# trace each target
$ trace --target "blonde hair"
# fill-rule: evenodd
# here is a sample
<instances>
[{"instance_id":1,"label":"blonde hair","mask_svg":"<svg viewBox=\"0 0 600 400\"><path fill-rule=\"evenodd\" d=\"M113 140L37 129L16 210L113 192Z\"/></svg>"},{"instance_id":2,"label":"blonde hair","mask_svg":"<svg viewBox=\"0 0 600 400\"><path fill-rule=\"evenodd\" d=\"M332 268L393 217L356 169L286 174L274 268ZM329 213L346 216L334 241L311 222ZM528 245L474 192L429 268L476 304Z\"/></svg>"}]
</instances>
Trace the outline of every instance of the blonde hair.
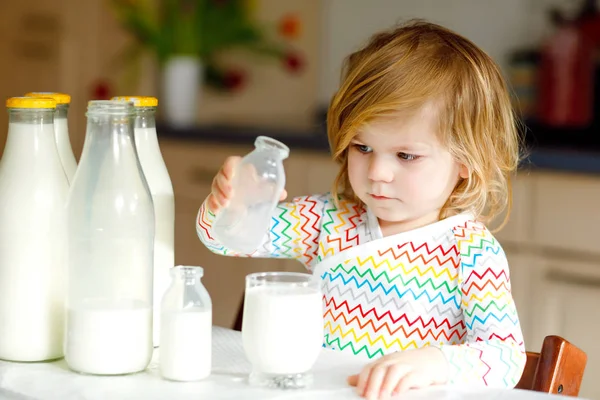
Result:
<instances>
[{"instance_id":1,"label":"blonde hair","mask_svg":"<svg viewBox=\"0 0 600 400\"><path fill-rule=\"evenodd\" d=\"M332 189L335 199L339 195L358 200L352 190L348 176L348 149L351 141L361 126L375 119L397 115L401 111L416 110L432 100L439 104L439 137L457 161L468 168L469 177L460 180L440 212L440 219L465 211L471 211L476 218L486 223L495 218L508 208L504 223L508 218L511 206L511 174L519 164L519 136L509 94L500 70L490 57L469 40L441 26L423 21L414 20L393 30L375 35L364 48L350 55L345 61L341 85L331 102L327 117L329 142L334 160L342 166Z\"/></svg>"}]
</instances>

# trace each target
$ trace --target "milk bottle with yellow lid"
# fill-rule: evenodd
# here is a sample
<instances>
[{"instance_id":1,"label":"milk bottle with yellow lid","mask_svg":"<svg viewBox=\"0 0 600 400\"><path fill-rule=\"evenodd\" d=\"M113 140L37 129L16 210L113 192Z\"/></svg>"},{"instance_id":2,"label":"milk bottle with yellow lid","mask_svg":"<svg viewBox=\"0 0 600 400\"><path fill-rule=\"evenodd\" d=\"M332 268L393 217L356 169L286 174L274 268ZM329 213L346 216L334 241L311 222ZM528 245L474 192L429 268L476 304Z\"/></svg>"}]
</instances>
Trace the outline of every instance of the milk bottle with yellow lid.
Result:
<instances>
[{"instance_id":1,"label":"milk bottle with yellow lid","mask_svg":"<svg viewBox=\"0 0 600 400\"><path fill-rule=\"evenodd\" d=\"M131 96L114 97L113 100L129 101L133 103L136 116L134 136L139 159L153 199L155 215L154 264L154 278L153 343L156 348L160 342L160 301L163 297L170 284L170 275L169 270L174 267L174 198L173 189L169 174L162 156L157 136L155 117L158 101L155 97Z\"/></svg>"},{"instance_id":2,"label":"milk bottle with yellow lid","mask_svg":"<svg viewBox=\"0 0 600 400\"><path fill-rule=\"evenodd\" d=\"M68 194L68 183L62 167L55 142L53 122L57 102L49 98L22 98L8 98L9 127L6 145L0 163L0 359L16 361L40 361L61 358L63 354L63 335L66 271L66 215L65 206Z\"/></svg>"},{"instance_id":3,"label":"milk bottle with yellow lid","mask_svg":"<svg viewBox=\"0 0 600 400\"><path fill-rule=\"evenodd\" d=\"M31 97L40 97L53 98L57 103L54 121L55 134L55 138L60 158L66 175L69 182L71 183L77 167L77 162L72 149L69 135L68 122L68 114L71 98L68 94L52 92L31 92L24 95Z\"/></svg>"},{"instance_id":4,"label":"milk bottle with yellow lid","mask_svg":"<svg viewBox=\"0 0 600 400\"><path fill-rule=\"evenodd\" d=\"M67 205L68 258L67 320L65 342L65 360L72 370L89 374L114 375L137 372L146 369L152 354L152 303L154 213L151 195L141 169L134 142L134 110L130 102L98 101L88 103L86 136L80 162L70 189Z\"/></svg>"}]
</instances>

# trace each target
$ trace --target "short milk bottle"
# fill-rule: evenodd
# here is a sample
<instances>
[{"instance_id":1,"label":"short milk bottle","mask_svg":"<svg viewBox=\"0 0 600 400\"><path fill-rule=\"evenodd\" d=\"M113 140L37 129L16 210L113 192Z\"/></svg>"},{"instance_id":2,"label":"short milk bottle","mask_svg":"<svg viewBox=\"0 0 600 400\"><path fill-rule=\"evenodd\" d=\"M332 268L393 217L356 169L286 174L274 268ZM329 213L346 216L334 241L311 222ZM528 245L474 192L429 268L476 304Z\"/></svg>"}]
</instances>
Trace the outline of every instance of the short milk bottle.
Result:
<instances>
[{"instance_id":1,"label":"short milk bottle","mask_svg":"<svg viewBox=\"0 0 600 400\"><path fill-rule=\"evenodd\" d=\"M170 280L169 271L174 265L174 232L175 216L174 193L170 177L161 153L157 135L155 115L158 104L157 98L140 96L113 97L113 100L129 101L133 103L136 116L134 133L136 146L142 169L148 184L154 204L155 220L153 296L155 300L153 309L153 343L155 347L160 345L160 301L168 288Z\"/></svg>"},{"instance_id":2,"label":"short milk bottle","mask_svg":"<svg viewBox=\"0 0 600 400\"><path fill-rule=\"evenodd\" d=\"M130 102L99 101L88 103L86 136L80 162L70 189L67 208L69 282L68 286L65 358L68 365L74 371L90 374L111 375L133 373L146 369L152 354L152 290L154 227L154 211L149 189L140 167L134 139L134 109Z\"/></svg>"},{"instance_id":3,"label":"short milk bottle","mask_svg":"<svg viewBox=\"0 0 600 400\"><path fill-rule=\"evenodd\" d=\"M25 96L36 97L44 97L53 98L57 104L54 121L55 135L55 139L62 165L68 180L71 184L77 167L77 162L71 146L68 124L68 114L71 98L69 94L53 92L30 92Z\"/></svg>"},{"instance_id":4,"label":"short milk bottle","mask_svg":"<svg viewBox=\"0 0 600 400\"><path fill-rule=\"evenodd\" d=\"M289 148L277 140L263 136L258 136L255 141L255 149L244 157L236 167L233 177L232 188L232 197L228 204L217 214L213 227L215 239L227 248L244 253L250 253L256 250L263 241L269 229L272 215L276 207L285 184L285 173L282 161L289 156Z\"/></svg>"},{"instance_id":5,"label":"short milk bottle","mask_svg":"<svg viewBox=\"0 0 600 400\"><path fill-rule=\"evenodd\" d=\"M41 361L61 358L63 354L63 341L66 270L66 204L68 193L68 183L61 164L54 138L53 122L56 104L52 98L8 98L9 127L6 145L0 163L0 359L27 362Z\"/></svg>"},{"instance_id":6,"label":"short milk bottle","mask_svg":"<svg viewBox=\"0 0 600 400\"><path fill-rule=\"evenodd\" d=\"M163 299L161 307L161 328L162 336L160 348L160 373L166 379L177 381L191 381L200 380L210 375L212 362L211 358L212 344L212 306L209 294L201 282L203 274L203 268L190 266L176 266L171 270L172 282Z\"/></svg>"}]
</instances>

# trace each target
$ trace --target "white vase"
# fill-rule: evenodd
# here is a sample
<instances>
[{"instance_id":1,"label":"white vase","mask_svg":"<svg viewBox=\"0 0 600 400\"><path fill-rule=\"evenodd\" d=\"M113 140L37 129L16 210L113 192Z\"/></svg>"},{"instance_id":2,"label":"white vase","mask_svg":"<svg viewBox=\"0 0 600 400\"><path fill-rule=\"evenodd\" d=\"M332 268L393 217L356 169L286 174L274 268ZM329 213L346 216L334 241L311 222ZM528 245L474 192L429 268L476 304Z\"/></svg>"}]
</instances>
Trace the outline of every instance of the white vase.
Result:
<instances>
[{"instance_id":1,"label":"white vase","mask_svg":"<svg viewBox=\"0 0 600 400\"><path fill-rule=\"evenodd\" d=\"M166 61L163 67L162 76L162 109L164 113L163 118L168 125L175 127L188 127L193 126L196 122L198 107L198 100L201 89L203 66L199 58L191 56L173 56Z\"/></svg>"}]
</instances>

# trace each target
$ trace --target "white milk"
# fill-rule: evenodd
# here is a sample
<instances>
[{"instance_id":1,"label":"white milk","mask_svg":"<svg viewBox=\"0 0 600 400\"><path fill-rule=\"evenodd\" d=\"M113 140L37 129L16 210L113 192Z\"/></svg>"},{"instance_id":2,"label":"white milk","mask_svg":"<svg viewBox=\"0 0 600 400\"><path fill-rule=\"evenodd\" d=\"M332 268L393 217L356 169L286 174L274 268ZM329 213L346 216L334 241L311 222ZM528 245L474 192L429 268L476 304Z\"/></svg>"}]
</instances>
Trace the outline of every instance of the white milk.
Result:
<instances>
[{"instance_id":1,"label":"white milk","mask_svg":"<svg viewBox=\"0 0 600 400\"><path fill-rule=\"evenodd\" d=\"M203 379L211 374L211 362L212 342L211 338L212 322L212 311L200 310L198 311L179 311L162 313L161 326L160 367L161 375L167 379L178 381L190 381Z\"/></svg>"},{"instance_id":2,"label":"white milk","mask_svg":"<svg viewBox=\"0 0 600 400\"><path fill-rule=\"evenodd\" d=\"M70 142L67 118L56 118L54 121L55 139L61 162L69 183L71 183L77 168L77 163Z\"/></svg>"},{"instance_id":3,"label":"white milk","mask_svg":"<svg viewBox=\"0 0 600 400\"><path fill-rule=\"evenodd\" d=\"M90 374L109 375L126 374L144 370L150 362L153 350L151 337L152 315L150 307L141 307L132 306L128 307L90 308L69 309L67 316L67 332L68 338L65 349L65 359L69 367L76 371Z\"/></svg>"},{"instance_id":4,"label":"white milk","mask_svg":"<svg viewBox=\"0 0 600 400\"><path fill-rule=\"evenodd\" d=\"M63 355L62 339L63 335L66 269L66 218L65 207L68 191L68 185L54 142L53 124L35 124L11 123L4 153L0 165L0 359L16 361L40 361L59 358Z\"/></svg>"},{"instance_id":5,"label":"white milk","mask_svg":"<svg viewBox=\"0 0 600 400\"><path fill-rule=\"evenodd\" d=\"M323 319L321 294L315 289L309 288L301 288L279 287L270 285L254 287L246 290L244 308L242 334L245 353L252 365L254 371L273 374L290 374L307 372L311 369L321 351L323 340Z\"/></svg>"},{"instance_id":6,"label":"white milk","mask_svg":"<svg viewBox=\"0 0 600 400\"><path fill-rule=\"evenodd\" d=\"M169 271L174 265L174 195L171 181L161 153L155 128L136 128L134 134L139 159L153 199L155 216L154 275L154 287L153 292L154 302L153 313L154 311L153 339L154 346L158 346L160 342L160 302L170 283Z\"/></svg>"}]
</instances>

